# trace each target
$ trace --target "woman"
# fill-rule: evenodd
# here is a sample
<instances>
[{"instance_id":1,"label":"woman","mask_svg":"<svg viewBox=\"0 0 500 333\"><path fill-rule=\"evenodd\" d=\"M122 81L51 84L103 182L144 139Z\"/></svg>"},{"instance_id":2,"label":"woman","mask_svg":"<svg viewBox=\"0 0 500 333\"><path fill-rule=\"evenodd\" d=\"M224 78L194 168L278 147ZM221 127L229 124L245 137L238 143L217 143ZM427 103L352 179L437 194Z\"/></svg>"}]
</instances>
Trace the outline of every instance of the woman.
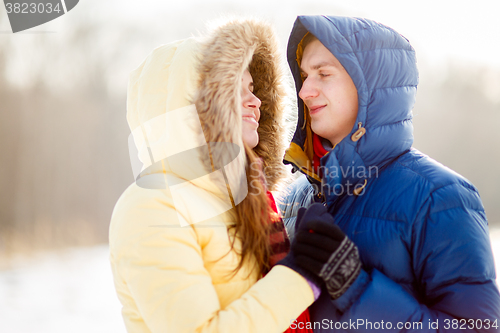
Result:
<instances>
[{"instance_id":1,"label":"woman","mask_svg":"<svg viewBox=\"0 0 500 333\"><path fill-rule=\"evenodd\" d=\"M128 332L283 332L317 297L312 284L294 270L282 265L270 266L283 257L282 245L286 245L285 234L278 228L269 206L275 209L274 202L268 198L266 189L273 190L282 173L282 97L281 76L276 38L271 28L259 22L244 21L229 23L216 29L203 43L193 38L158 47L131 76L128 91L127 118L144 167L137 181L122 194L114 210L110 227L110 256L116 289L123 307L122 312ZM261 164L266 172L261 182Z\"/></svg>"}]
</instances>

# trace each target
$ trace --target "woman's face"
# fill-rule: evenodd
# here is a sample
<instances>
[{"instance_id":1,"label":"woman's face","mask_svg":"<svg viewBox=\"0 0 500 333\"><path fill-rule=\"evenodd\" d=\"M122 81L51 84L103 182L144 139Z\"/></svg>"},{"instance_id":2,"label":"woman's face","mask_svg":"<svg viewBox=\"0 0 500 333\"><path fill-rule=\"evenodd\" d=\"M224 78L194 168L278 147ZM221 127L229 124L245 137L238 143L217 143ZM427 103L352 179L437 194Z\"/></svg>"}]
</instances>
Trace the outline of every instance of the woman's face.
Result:
<instances>
[{"instance_id":1,"label":"woman's face","mask_svg":"<svg viewBox=\"0 0 500 333\"><path fill-rule=\"evenodd\" d=\"M242 106L242 132L243 142L253 149L258 144L259 140L257 129L259 125L260 111L261 102L253 93L254 86L252 77L248 70L245 70L242 80L242 90L241 94Z\"/></svg>"}]
</instances>

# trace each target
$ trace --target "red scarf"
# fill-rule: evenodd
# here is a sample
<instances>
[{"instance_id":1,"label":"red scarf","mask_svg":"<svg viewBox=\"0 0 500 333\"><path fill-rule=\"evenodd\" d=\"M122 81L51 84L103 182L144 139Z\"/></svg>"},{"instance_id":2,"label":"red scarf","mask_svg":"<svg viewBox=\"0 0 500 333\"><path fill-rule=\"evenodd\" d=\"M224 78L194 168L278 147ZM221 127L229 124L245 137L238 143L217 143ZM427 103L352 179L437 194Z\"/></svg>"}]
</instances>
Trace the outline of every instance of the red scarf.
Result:
<instances>
[{"instance_id":1,"label":"red scarf","mask_svg":"<svg viewBox=\"0 0 500 333\"><path fill-rule=\"evenodd\" d=\"M313 159L313 171L321 178L323 178L322 170L320 167L320 159L328 153L328 150L325 149L322 144L321 139L317 134L313 133L313 148L314 152Z\"/></svg>"},{"instance_id":2,"label":"red scarf","mask_svg":"<svg viewBox=\"0 0 500 333\"><path fill-rule=\"evenodd\" d=\"M272 228L272 232L270 235L270 239L272 247L271 265L273 266L280 260L286 256L290 249L290 242L286 233L283 221L277 209L275 201L271 192L267 191L268 201L273 213L271 217L271 220L273 224ZM312 328L306 328L307 323L310 323L310 318L308 309L305 309L303 313L301 313L294 323L296 328L289 328L283 333L313 333ZM304 328L297 328L302 327Z\"/></svg>"}]
</instances>

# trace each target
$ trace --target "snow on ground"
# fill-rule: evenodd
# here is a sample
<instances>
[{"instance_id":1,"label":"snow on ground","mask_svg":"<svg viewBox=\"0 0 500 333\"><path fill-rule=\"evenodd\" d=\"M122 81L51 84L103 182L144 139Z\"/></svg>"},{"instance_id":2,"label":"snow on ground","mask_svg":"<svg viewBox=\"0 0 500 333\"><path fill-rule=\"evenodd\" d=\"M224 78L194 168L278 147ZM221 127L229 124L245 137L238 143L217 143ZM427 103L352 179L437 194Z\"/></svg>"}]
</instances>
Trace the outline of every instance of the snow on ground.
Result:
<instances>
[{"instance_id":1,"label":"snow on ground","mask_svg":"<svg viewBox=\"0 0 500 333\"><path fill-rule=\"evenodd\" d=\"M108 257L108 247L104 245L95 247L71 249L60 252L41 253L31 258L19 259L12 269L0 271L0 332L5 333L111 333L122 333L126 332L121 316L121 307L115 292Z\"/></svg>"},{"instance_id":2,"label":"snow on ground","mask_svg":"<svg viewBox=\"0 0 500 333\"><path fill-rule=\"evenodd\" d=\"M29 258L18 258L14 266L7 270L0 271L0 332L5 333L126 333L120 311L121 307L114 289L111 271L108 259L108 249L106 245L87 248L68 249L63 252L51 252L41 253ZM500 271L500 230L492 230L490 233L494 252L498 278Z\"/></svg>"}]
</instances>

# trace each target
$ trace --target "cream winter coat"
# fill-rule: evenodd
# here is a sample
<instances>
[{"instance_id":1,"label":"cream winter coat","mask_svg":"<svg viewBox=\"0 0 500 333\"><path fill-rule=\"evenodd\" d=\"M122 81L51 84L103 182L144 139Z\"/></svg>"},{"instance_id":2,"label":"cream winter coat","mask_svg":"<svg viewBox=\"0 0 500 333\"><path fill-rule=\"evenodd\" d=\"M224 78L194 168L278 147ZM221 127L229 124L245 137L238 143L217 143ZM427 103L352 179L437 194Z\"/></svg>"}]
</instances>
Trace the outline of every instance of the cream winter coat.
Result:
<instances>
[{"instance_id":1,"label":"cream winter coat","mask_svg":"<svg viewBox=\"0 0 500 333\"><path fill-rule=\"evenodd\" d=\"M264 160L268 185L272 190L284 171L280 162L283 155L282 98L283 93L276 39L268 25L253 21L229 22L217 29L205 40L190 38L156 48L131 75L128 90L127 117L142 166L135 182L121 196L114 209L110 227L110 257L116 290L123 307L122 313L128 332L259 332L283 332L295 318L313 302L313 294L306 280L294 271L284 266L276 266L262 279L249 261L236 274L232 275L240 259L230 245L234 236L228 228L236 222L232 204L243 200L246 188L241 176L245 161L241 138L241 82L244 69L249 68L255 84L254 94L262 100L259 132L260 141L255 150ZM236 252L240 244L236 238L235 245Z\"/></svg>"}]
</instances>

